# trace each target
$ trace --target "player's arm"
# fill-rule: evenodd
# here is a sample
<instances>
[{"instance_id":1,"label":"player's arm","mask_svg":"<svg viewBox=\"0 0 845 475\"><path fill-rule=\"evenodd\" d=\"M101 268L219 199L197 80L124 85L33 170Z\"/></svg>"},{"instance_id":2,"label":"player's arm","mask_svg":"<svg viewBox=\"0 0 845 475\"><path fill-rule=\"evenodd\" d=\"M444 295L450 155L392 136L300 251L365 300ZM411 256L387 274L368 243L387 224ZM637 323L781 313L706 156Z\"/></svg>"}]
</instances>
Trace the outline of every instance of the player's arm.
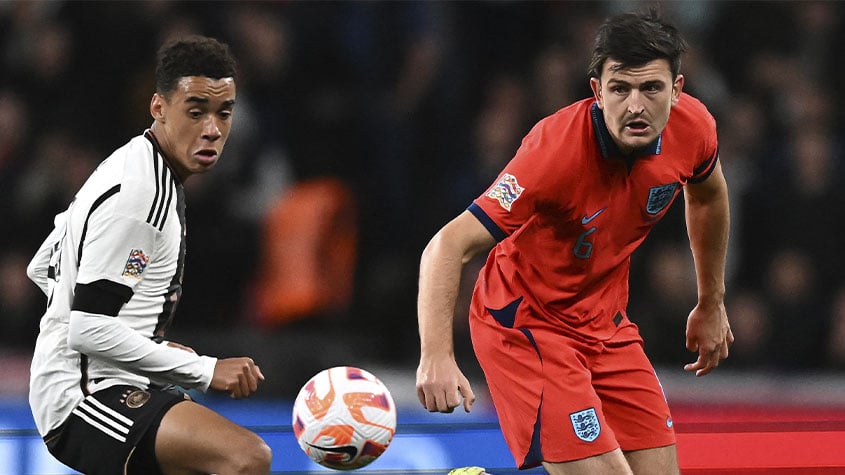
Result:
<instances>
[{"instance_id":1,"label":"player's arm","mask_svg":"<svg viewBox=\"0 0 845 475\"><path fill-rule=\"evenodd\" d=\"M54 260L54 254L59 251L61 244L66 232L66 226L67 212L63 212L55 216L54 221L54 228L41 245L27 267L27 275L42 291L45 295L49 295L49 282L51 278L55 278L55 268L51 268L51 264Z\"/></svg>"},{"instance_id":2,"label":"player's arm","mask_svg":"<svg viewBox=\"0 0 845 475\"><path fill-rule=\"evenodd\" d=\"M417 391L420 403L430 411L450 412L463 401L464 408L468 413L475 398L468 381L458 368L454 354L453 329L454 312L463 266L475 256L493 247L495 240L488 230L469 211L465 211L445 225L430 241L423 252L420 267L418 306L419 329L421 344L421 358L417 373Z\"/></svg>"},{"instance_id":3,"label":"player's arm","mask_svg":"<svg viewBox=\"0 0 845 475\"><path fill-rule=\"evenodd\" d=\"M718 162L709 177L702 182L685 186L686 223L696 272L698 295L698 302L690 314L687 322L686 345L689 350L698 352L698 360L685 366L685 370L694 371L697 376L706 375L728 356L728 350L734 339L730 328L724 305L725 285L725 266L730 222L728 190L721 166Z\"/></svg>"},{"instance_id":4,"label":"player's arm","mask_svg":"<svg viewBox=\"0 0 845 475\"><path fill-rule=\"evenodd\" d=\"M225 391L235 398L245 397L257 390L258 382L264 379L263 374L249 357L221 359L198 355L184 347L167 342L157 343L145 337L115 318L123 305L132 295L132 289L106 280L101 280L88 284L77 284L68 327L68 345L73 350L106 361L115 366L158 381L206 391L210 388Z\"/></svg>"}]
</instances>

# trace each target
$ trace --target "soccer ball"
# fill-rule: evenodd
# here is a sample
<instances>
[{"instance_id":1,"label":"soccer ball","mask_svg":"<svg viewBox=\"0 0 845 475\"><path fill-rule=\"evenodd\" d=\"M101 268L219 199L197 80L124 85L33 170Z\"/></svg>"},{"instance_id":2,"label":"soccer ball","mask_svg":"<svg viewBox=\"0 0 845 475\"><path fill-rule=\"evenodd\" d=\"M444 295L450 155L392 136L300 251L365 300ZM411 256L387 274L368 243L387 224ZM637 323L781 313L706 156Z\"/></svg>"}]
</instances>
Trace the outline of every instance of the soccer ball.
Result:
<instances>
[{"instance_id":1,"label":"soccer ball","mask_svg":"<svg viewBox=\"0 0 845 475\"><path fill-rule=\"evenodd\" d=\"M375 460L385 451L392 440L396 429L396 408L390 393L384 384L371 373L357 367L341 366L323 370L313 377L302 387L293 405L292 422L294 434L302 450L313 460L323 466L338 470L353 470L367 465Z\"/></svg>"}]
</instances>

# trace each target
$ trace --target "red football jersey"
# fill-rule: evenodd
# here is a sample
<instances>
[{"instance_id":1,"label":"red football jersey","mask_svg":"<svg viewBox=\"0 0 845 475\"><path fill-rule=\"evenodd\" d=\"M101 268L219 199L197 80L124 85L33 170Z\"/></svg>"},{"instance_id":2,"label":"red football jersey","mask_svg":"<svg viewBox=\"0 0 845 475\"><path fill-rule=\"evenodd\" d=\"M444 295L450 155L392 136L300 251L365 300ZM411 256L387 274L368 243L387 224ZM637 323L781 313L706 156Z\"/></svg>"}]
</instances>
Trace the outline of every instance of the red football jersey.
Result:
<instances>
[{"instance_id":1,"label":"red football jersey","mask_svg":"<svg viewBox=\"0 0 845 475\"><path fill-rule=\"evenodd\" d=\"M529 305L531 312L519 312L512 327L550 325L585 340L604 340L613 334L621 318L626 315L630 256L665 213L684 185L706 179L717 164L718 150L715 121L704 105L692 96L683 93L678 104L672 108L667 126L655 142L634 159L621 157L607 130L602 113L592 98L579 101L540 121L526 136L515 156L488 190L468 207L499 242L490 254L477 282L474 297L488 309L502 309L522 298L520 306Z\"/></svg>"}]
</instances>

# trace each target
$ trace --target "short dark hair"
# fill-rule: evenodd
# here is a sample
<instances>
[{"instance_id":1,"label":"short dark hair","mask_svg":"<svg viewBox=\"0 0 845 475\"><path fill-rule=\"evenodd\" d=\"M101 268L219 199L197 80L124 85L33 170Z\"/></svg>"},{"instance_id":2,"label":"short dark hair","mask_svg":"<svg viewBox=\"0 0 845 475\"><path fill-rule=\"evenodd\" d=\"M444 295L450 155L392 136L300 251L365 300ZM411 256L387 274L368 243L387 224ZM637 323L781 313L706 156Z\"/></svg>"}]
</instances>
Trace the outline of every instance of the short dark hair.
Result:
<instances>
[{"instance_id":1,"label":"short dark hair","mask_svg":"<svg viewBox=\"0 0 845 475\"><path fill-rule=\"evenodd\" d=\"M165 43L159 50L157 55L156 78L156 92L165 96L175 89L180 78L190 76L201 76L216 79L234 77L236 72L236 62L230 50L228 45L210 37L193 35L187 37L175 38Z\"/></svg>"},{"instance_id":2,"label":"short dark hair","mask_svg":"<svg viewBox=\"0 0 845 475\"><path fill-rule=\"evenodd\" d=\"M591 77L600 78L606 59L611 58L620 62L620 68L639 66L657 59L665 59L669 61L673 79L680 73L681 56L688 46L675 27L662 21L657 10L653 8L646 13L626 13L611 17L603 23L596 34L593 52L588 72Z\"/></svg>"}]
</instances>

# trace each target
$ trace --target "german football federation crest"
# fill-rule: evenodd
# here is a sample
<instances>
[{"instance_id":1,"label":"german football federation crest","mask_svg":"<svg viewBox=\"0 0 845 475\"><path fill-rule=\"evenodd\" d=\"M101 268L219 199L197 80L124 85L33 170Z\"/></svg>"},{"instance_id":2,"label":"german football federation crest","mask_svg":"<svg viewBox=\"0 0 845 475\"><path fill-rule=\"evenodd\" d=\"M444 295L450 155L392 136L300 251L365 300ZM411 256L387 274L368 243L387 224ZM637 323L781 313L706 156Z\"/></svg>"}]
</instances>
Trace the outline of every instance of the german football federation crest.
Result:
<instances>
[{"instance_id":1,"label":"german football federation crest","mask_svg":"<svg viewBox=\"0 0 845 475\"><path fill-rule=\"evenodd\" d=\"M132 409L136 409L141 407L149 401L152 395L148 392L143 390L133 390L125 392L121 401L128 407Z\"/></svg>"},{"instance_id":2,"label":"german football federation crest","mask_svg":"<svg viewBox=\"0 0 845 475\"><path fill-rule=\"evenodd\" d=\"M512 204L516 201L524 190L524 188L519 185L515 176L505 173L497 183L489 189L486 195L488 197L497 200L501 207L510 212Z\"/></svg>"},{"instance_id":3,"label":"german football federation crest","mask_svg":"<svg viewBox=\"0 0 845 475\"><path fill-rule=\"evenodd\" d=\"M570 417L575 434L580 439L586 442L592 442L597 439L601 432L601 427L594 408L590 408L588 409L570 414Z\"/></svg>"},{"instance_id":4,"label":"german football federation crest","mask_svg":"<svg viewBox=\"0 0 845 475\"><path fill-rule=\"evenodd\" d=\"M650 189L645 211L652 215L657 214L661 211L671 202L679 183L675 182L675 183L652 187Z\"/></svg>"}]
</instances>

